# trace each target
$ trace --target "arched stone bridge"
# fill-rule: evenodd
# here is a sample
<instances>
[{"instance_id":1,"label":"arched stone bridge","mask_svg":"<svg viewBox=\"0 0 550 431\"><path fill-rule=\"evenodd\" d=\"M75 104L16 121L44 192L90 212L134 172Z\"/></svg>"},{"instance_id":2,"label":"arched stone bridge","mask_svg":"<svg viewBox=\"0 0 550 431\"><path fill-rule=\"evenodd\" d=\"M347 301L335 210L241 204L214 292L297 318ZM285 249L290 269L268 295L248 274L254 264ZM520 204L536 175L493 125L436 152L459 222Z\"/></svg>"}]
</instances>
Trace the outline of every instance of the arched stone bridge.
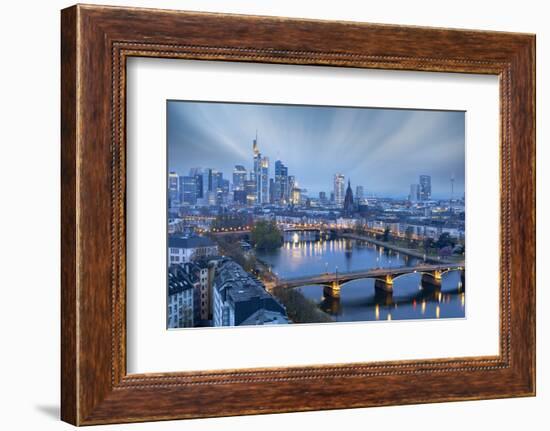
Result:
<instances>
[{"instance_id":1,"label":"arched stone bridge","mask_svg":"<svg viewBox=\"0 0 550 431\"><path fill-rule=\"evenodd\" d=\"M364 279L375 279L375 288L390 292L393 292L393 285L395 280L402 276L413 273L418 273L422 275L422 281L437 287L441 285L441 281L443 274L452 271L461 271L461 277L464 282L464 264L423 264L418 266L372 269L343 273L326 273L317 275L285 279L278 279L276 286L286 288L294 288L311 285L319 285L324 286L324 294L337 298L340 296L340 289L347 283L355 280Z\"/></svg>"}]
</instances>

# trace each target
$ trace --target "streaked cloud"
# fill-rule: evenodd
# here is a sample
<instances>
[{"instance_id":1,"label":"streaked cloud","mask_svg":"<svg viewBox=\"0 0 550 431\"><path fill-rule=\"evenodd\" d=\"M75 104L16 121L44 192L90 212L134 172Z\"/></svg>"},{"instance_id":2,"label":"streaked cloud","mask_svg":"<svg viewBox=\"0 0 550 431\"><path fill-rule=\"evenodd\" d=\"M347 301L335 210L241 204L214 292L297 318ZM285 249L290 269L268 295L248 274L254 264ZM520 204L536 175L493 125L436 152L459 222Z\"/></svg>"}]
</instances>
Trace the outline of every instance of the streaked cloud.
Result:
<instances>
[{"instance_id":1,"label":"streaked cloud","mask_svg":"<svg viewBox=\"0 0 550 431\"><path fill-rule=\"evenodd\" d=\"M274 161L280 158L289 168L289 174L295 175L301 187L306 187L311 195L331 190L333 173L339 172L351 179L352 186L363 185L368 194L406 196L412 183L416 183L420 174L432 175L432 190L435 197L449 196L451 174L455 177L455 193L460 196L464 191L465 154L464 148L465 132L464 112L363 108L350 108L175 101L168 101L168 135L169 169L185 175L191 167L207 167L221 170L229 180L235 164L242 164L248 169L252 169L252 143L257 129L260 152L271 159L270 176L273 176Z\"/></svg>"}]
</instances>

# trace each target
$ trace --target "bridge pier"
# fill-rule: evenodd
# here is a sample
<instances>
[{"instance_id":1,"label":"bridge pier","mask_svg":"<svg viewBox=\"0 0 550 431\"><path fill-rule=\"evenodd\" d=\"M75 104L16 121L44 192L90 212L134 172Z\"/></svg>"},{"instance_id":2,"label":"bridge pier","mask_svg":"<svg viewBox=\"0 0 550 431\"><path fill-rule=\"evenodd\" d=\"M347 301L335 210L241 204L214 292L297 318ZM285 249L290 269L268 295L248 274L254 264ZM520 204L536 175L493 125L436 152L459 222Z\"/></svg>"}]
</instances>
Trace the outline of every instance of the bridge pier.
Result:
<instances>
[{"instance_id":1,"label":"bridge pier","mask_svg":"<svg viewBox=\"0 0 550 431\"><path fill-rule=\"evenodd\" d=\"M413 267L381 268L371 269L346 273L330 273L326 272L322 274L283 280L275 279L276 286L290 289L303 286L314 285L323 286L323 293L326 298L340 298L340 291L343 285L353 280L368 279L374 279L375 291L392 293L395 279L402 276L415 273L421 275L422 286L436 290L441 288L443 274L452 271L460 271L460 275L463 287L465 278L464 268L464 264L428 265L427 263Z\"/></svg>"},{"instance_id":2,"label":"bridge pier","mask_svg":"<svg viewBox=\"0 0 550 431\"><path fill-rule=\"evenodd\" d=\"M330 285L325 285L323 289L324 296L336 299L340 299L340 293L341 287L339 283L335 281Z\"/></svg>"},{"instance_id":3,"label":"bridge pier","mask_svg":"<svg viewBox=\"0 0 550 431\"><path fill-rule=\"evenodd\" d=\"M438 270L435 271L431 273L426 273L422 274L422 276L421 281L423 285L427 285L431 287L439 288L441 287L442 279L442 272Z\"/></svg>"},{"instance_id":4,"label":"bridge pier","mask_svg":"<svg viewBox=\"0 0 550 431\"><path fill-rule=\"evenodd\" d=\"M374 299L376 304L380 306L390 306L394 304L393 297L393 292L391 291L375 288L375 294Z\"/></svg>"},{"instance_id":5,"label":"bridge pier","mask_svg":"<svg viewBox=\"0 0 550 431\"><path fill-rule=\"evenodd\" d=\"M335 298L331 296L325 296L320 304L321 308L324 312L334 316L335 315L339 315L341 312L341 303L339 298Z\"/></svg>"},{"instance_id":6,"label":"bridge pier","mask_svg":"<svg viewBox=\"0 0 550 431\"><path fill-rule=\"evenodd\" d=\"M375 281L375 289L385 292L393 292L393 276L389 274L382 279L383 278L376 278Z\"/></svg>"}]
</instances>

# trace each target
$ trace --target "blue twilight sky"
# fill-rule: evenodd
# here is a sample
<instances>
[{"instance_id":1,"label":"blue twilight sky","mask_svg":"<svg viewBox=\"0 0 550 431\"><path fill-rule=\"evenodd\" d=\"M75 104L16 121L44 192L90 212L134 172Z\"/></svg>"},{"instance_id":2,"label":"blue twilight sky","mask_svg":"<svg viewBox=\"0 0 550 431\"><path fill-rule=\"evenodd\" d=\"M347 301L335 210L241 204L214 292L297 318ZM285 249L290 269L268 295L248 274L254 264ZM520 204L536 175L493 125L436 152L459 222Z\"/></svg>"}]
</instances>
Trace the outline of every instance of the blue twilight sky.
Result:
<instances>
[{"instance_id":1,"label":"blue twilight sky","mask_svg":"<svg viewBox=\"0 0 550 431\"><path fill-rule=\"evenodd\" d=\"M295 175L299 186L307 189L310 196L316 196L321 191L331 193L334 173L344 173L347 182L350 178L354 193L356 185L362 185L367 195L402 197L408 196L411 184L418 183L420 174L432 175L432 197L437 198L450 197L452 175L455 179L454 184L455 197L463 196L465 177L465 113L456 111L425 111L419 110L312 106L168 101L167 112L168 169L187 176L192 167L210 168L222 171L224 177L231 181L234 164L241 164L250 172L253 165L252 143L257 129L259 151L270 159L269 176L274 177L274 162L279 159L288 167L289 175Z\"/></svg>"}]
</instances>

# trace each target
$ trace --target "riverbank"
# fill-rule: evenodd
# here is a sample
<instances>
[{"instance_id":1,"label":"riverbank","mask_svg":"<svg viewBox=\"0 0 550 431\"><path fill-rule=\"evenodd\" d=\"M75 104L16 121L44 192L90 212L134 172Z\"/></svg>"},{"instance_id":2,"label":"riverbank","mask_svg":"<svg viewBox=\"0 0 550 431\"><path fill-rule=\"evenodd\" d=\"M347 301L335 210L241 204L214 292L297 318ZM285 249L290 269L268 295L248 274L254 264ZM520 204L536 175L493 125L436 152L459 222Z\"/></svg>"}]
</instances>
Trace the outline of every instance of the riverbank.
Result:
<instances>
[{"instance_id":1,"label":"riverbank","mask_svg":"<svg viewBox=\"0 0 550 431\"><path fill-rule=\"evenodd\" d=\"M418 258L431 263L446 263L451 264L458 263L464 260L460 258L455 259L449 258L441 258L434 256L427 255L420 251L413 249L403 247L387 242L382 241L371 237L350 233L345 233L340 236L346 238L358 240L367 242L386 248L390 249L397 252L408 255L412 257Z\"/></svg>"},{"instance_id":2,"label":"riverbank","mask_svg":"<svg viewBox=\"0 0 550 431\"><path fill-rule=\"evenodd\" d=\"M328 314L321 310L315 302L307 298L297 289L290 289L278 286L276 286L270 292L285 306L289 319L294 323L327 323L334 322L334 319Z\"/></svg>"}]
</instances>

